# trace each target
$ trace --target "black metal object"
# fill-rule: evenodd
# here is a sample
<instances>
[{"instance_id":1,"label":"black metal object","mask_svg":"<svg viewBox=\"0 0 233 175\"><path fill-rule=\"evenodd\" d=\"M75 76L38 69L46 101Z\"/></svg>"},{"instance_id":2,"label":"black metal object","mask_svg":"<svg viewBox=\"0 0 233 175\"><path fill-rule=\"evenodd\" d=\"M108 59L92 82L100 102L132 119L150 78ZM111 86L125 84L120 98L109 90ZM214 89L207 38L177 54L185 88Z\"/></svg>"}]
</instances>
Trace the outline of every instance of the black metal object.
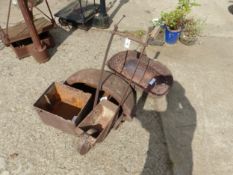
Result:
<instances>
[{"instance_id":1,"label":"black metal object","mask_svg":"<svg viewBox=\"0 0 233 175\"><path fill-rule=\"evenodd\" d=\"M55 16L59 18L59 23L62 25L70 25L76 27L77 27L81 26L81 28L86 28L82 26L86 26L94 26L100 28L108 28L110 24L109 20L109 16L107 14L106 5L105 0L100 0L100 4L96 4L94 0L92 4L90 4L86 1L78 0L72 2L56 13Z\"/></svg>"},{"instance_id":2,"label":"black metal object","mask_svg":"<svg viewBox=\"0 0 233 175\"><path fill-rule=\"evenodd\" d=\"M98 28L108 28L110 25L110 21L109 17L107 13L105 0L100 0L99 15L95 16L93 22L93 26L97 27Z\"/></svg>"},{"instance_id":3,"label":"black metal object","mask_svg":"<svg viewBox=\"0 0 233 175\"><path fill-rule=\"evenodd\" d=\"M94 3L95 4L87 4L84 6L82 1L80 0L78 1L74 1L69 4L54 15L57 17L59 17L59 21L61 24L61 22L69 24L73 26L78 26L78 25L87 23L89 20L93 19L94 16L98 11L99 6Z\"/></svg>"}]
</instances>

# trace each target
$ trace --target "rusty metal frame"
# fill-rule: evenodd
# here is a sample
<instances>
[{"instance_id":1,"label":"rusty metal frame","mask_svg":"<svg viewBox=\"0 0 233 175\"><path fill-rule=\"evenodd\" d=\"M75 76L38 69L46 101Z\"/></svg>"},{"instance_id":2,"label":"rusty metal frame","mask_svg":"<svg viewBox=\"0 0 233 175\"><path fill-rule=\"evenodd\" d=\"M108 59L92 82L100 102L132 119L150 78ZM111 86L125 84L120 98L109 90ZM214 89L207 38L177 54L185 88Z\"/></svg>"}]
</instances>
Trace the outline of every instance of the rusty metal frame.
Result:
<instances>
[{"instance_id":1,"label":"rusty metal frame","mask_svg":"<svg viewBox=\"0 0 233 175\"><path fill-rule=\"evenodd\" d=\"M40 99L37 101L35 106L37 110L44 120L51 125L69 133L74 134L82 138L81 139L78 149L81 155L86 154L95 144L95 143L103 141L108 134L112 128L117 128L121 122L127 119L131 119L135 112L136 99L136 95L134 87L134 78L139 67L143 61L143 59L145 56L144 52L148 44L149 35L149 31L145 42L126 36L130 39L134 41L139 43L142 47L141 52L138 52L139 55L136 60L132 75L126 79L119 76L116 71L112 72L106 71L105 68L109 52L114 36L117 35L125 37L125 35L117 31L118 29L118 25L125 16L123 16L119 22L115 25L110 37L105 54L101 68L101 70L93 69L85 69L78 72L70 76L64 83L64 87L68 88L67 87L79 89L77 85L82 84L86 85L89 87L84 86L85 92L89 93L87 89L90 87L94 88L95 93L91 92L92 96L90 102L88 104L89 108L88 115L78 122L74 122L61 120L61 117L55 115L45 111L41 110L39 103ZM103 116L108 114L103 112L103 108L108 108L109 116L108 120ZM47 95L47 91L40 97L43 98ZM56 119L56 123L55 125L51 119ZM46 98L41 100L46 102ZM50 119L46 118L50 115ZM144 71L143 76L146 74ZM43 112L44 116L42 116ZM97 135L93 135L97 133Z\"/></svg>"},{"instance_id":2,"label":"rusty metal frame","mask_svg":"<svg viewBox=\"0 0 233 175\"><path fill-rule=\"evenodd\" d=\"M31 41L32 39L32 44L24 47L25 48L16 48L16 49L12 46L13 50L15 51L18 58L20 59L26 56L32 55L39 63L43 63L48 61L49 59L49 55L47 49L54 46L53 38L49 34L45 41L40 38L37 30L34 23L33 16L32 8L33 6L33 2L32 4L31 0L29 4L27 0L18 0L18 5L20 9L24 19L26 25L30 35ZM1 37L5 45L8 46L12 45L12 42L10 41L8 33L8 26L10 15L11 6L11 2L10 0L7 18L7 24L5 32L4 30L0 28L1 35L3 35ZM50 14L51 15L51 19L52 27L55 23L55 22L52 16L52 13L48 3L47 0L45 0L47 6Z\"/></svg>"},{"instance_id":3,"label":"rusty metal frame","mask_svg":"<svg viewBox=\"0 0 233 175\"><path fill-rule=\"evenodd\" d=\"M40 39L38 35L37 31L33 22L32 16L32 12L29 9L28 5L27 0L19 0L18 3L24 18L25 22L28 27L33 43L35 51L35 52L37 56L36 56L40 62L46 62L48 59L48 54L47 50L46 45L42 44Z\"/></svg>"},{"instance_id":4,"label":"rusty metal frame","mask_svg":"<svg viewBox=\"0 0 233 175\"><path fill-rule=\"evenodd\" d=\"M122 36L122 33L118 32L118 26L121 21L125 18L125 16L124 14L117 24L114 25L114 29L111 33L111 34L107 47L102 65L101 69L101 73L99 78L99 82L97 87L95 96L94 107L96 106L98 102L99 94L103 81L102 78L103 78L104 68L106 64L107 59L110 48L114 37L116 35ZM126 98L122 98L118 106L117 114L119 112L121 108L121 107L124 103L126 99L127 98L127 94L129 90L131 87L132 81L133 83L133 78L140 63L142 56L143 55L148 44L149 35L149 31L147 35L146 41L145 43L137 40L134 38L129 37L129 39L131 39L134 41L139 42L143 47L139 58L133 74L129 81L128 80L128 85L124 91L123 92L123 97L126 97ZM115 128L117 128L119 123L123 120L123 116L117 117L117 115L116 116L113 122Z\"/></svg>"},{"instance_id":5,"label":"rusty metal frame","mask_svg":"<svg viewBox=\"0 0 233 175\"><path fill-rule=\"evenodd\" d=\"M103 74L102 79L101 90L102 90L108 94L110 94L120 105L120 103L124 98L124 103L122 104L123 116L124 114L126 120L132 120L132 117L135 116L136 95L135 91L131 86L126 96L122 93L129 85L126 81L115 74L111 72L107 71L104 71ZM99 78L100 80L101 71L97 69L86 69L79 71L70 76L66 81L66 85L67 84L74 87L76 83L77 84L82 83L90 87L97 89Z\"/></svg>"}]
</instances>

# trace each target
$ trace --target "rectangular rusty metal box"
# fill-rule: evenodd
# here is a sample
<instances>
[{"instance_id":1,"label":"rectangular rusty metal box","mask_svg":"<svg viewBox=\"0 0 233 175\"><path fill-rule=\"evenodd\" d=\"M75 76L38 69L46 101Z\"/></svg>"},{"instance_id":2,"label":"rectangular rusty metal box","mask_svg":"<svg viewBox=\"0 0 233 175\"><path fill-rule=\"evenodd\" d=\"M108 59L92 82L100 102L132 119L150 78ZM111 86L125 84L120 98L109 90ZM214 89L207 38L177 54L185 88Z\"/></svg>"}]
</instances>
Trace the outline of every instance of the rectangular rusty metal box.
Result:
<instances>
[{"instance_id":1,"label":"rectangular rusty metal box","mask_svg":"<svg viewBox=\"0 0 233 175\"><path fill-rule=\"evenodd\" d=\"M34 106L40 117L43 122L48 125L52 126L65 132L71 134L75 134L75 128L89 113L92 106L91 98L92 94L84 92L78 89L76 89L64 84L55 82L50 85L50 86L35 103Z\"/></svg>"},{"instance_id":2,"label":"rectangular rusty metal box","mask_svg":"<svg viewBox=\"0 0 233 175\"><path fill-rule=\"evenodd\" d=\"M93 129L96 131L90 136L94 137L92 138L98 142L102 141L104 138L108 133L112 125L113 120L117 113L118 107L117 105L107 100L103 100L95 106L95 107L88 115L78 126L76 129L76 133L80 136L81 135L85 132L88 133L88 130Z\"/></svg>"},{"instance_id":3,"label":"rectangular rusty metal box","mask_svg":"<svg viewBox=\"0 0 233 175\"><path fill-rule=\"evenodd\" d=\"M15 53L18 59L22 59L31 55L34 56L34 49L35 49L31 38L27 38L16 42L11 43L11 47ZM50 33L48 32L44 32L40 34L39 37L42 43L46 45L47 48L51 48L54 47L54 42L52 37Z\"/></svg>"}]
</instances>

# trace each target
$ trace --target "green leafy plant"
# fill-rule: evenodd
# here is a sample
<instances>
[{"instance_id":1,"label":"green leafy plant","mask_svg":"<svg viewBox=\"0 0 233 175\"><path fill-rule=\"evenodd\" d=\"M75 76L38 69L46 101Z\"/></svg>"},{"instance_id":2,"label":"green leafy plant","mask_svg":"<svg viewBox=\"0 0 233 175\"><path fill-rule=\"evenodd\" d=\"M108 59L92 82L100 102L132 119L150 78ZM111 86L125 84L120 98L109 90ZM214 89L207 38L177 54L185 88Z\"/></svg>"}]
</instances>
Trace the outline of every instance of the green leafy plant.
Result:
<instances>
[{"instance_id":1,"label":"green leafy plant","mask_svg":"<svg viewBox=\"0 0 233 175\"><path fill-rule=\"evenodd\" d=\"M179 0L177 8L180 9L182 9L186 15L190 13L192 9L192 7L199 6L201 5L197 3L196 4L195 0Z\"/></svg>"},{"instance_id":2,"label":"green leafy plant","mask_svg":"<svg viewBox=\"0 0 233 175\"><path fill-rule=\"evenodd\" d=\"M172 30L176 30L180 29L183 24L184 21L186 16L191 12L192 7L200 5L193 0L194 1L188 0L179 0L177 7L173 10L169 12L162 12L161 15L160 19L156 20L152 20L153 25L157 26L160 25L165 25L171 29Z\"/></svg>"},{"instance_id":3,"label":"green leafy plant","mask_svg":"<svg viewBox=\"0 0 233 175\"><path fill-rule=\"evenodd\" d=\"M140 30L130 31L126 30L122 32L133 37L141 39L146 33L146 31L142 29L138 29Z\"/></svg>"},{"instance_id":4,"label":"green leafy plant","mask_svg":"<svg viewBox=\"0 0 233 175\"><path fill-rule=\"evenodd\" d=\"M172 30L176 30L180 28L182 25L184 18L185 13L184 12L182 9L175 9L175 10L168 12L162 12L161 15L161 19L159 20L163 21L161 23L167 26Z\"/></svg>"}]
</instances>

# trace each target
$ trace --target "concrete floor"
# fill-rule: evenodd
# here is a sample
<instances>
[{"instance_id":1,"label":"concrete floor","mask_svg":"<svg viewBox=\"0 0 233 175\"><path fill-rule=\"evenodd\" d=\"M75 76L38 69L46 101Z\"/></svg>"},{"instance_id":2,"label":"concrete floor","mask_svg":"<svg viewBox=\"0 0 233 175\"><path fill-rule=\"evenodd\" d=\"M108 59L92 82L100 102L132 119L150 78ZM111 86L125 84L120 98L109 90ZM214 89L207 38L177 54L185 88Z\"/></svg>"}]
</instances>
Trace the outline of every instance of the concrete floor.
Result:
<instances>
[{"instance_id":1,"label":"concrete floor","mask_svg":"<svg viewBox=\"0 0 233 175\"><path fill-rule=\"evenodd\" d=\"M54 81L62 81L75 72L84 68L100 68L107 42L110 36L108 30L91 30L87 32L79 30L68 33L58 29L51 31L58 46L51 51L52 57L49 63L38 65L32 57L19 61L9 47L0 51L0 163L0 175L14 174L53 175L78 175L85 174L92 175L125 174L139 175L233 175L233 169L233 94L233 33L233 16L232 11L233 1L228 0L218 1L198 0L203 5L195 9L193 13L206 20L206 25L203 35L195 46L188 47L178 43L174 46L150 47L146 50L150 58L159 55L157 59L169 67L173 74L175 80L174 85L167 97L167 109L163 112L157 112L155 106L159 105L152 99L138 93L137 117L131 122L126 122L116 131L112 131L103 143L99 144L85 156L81 156L76 152L78 138L67 134L42 124L32 106L44 90ZM128 17L120 24L120 30L128 30L145 29L149 26L151 18L158 17L160 12L172 8L175 4L176 0L133 0L122 0L115 3L109 13L115 23L124 13ZM122 50L124 39L116 37L110 55ZM0 1L0 24L4 25L6 10L7 1ZM50 0L54 13L69 0ZM21 18L18 11L16 7L12 12L12 24ZM138 48L134 44L131 49Z\"/></svg>"}]
</instances>

